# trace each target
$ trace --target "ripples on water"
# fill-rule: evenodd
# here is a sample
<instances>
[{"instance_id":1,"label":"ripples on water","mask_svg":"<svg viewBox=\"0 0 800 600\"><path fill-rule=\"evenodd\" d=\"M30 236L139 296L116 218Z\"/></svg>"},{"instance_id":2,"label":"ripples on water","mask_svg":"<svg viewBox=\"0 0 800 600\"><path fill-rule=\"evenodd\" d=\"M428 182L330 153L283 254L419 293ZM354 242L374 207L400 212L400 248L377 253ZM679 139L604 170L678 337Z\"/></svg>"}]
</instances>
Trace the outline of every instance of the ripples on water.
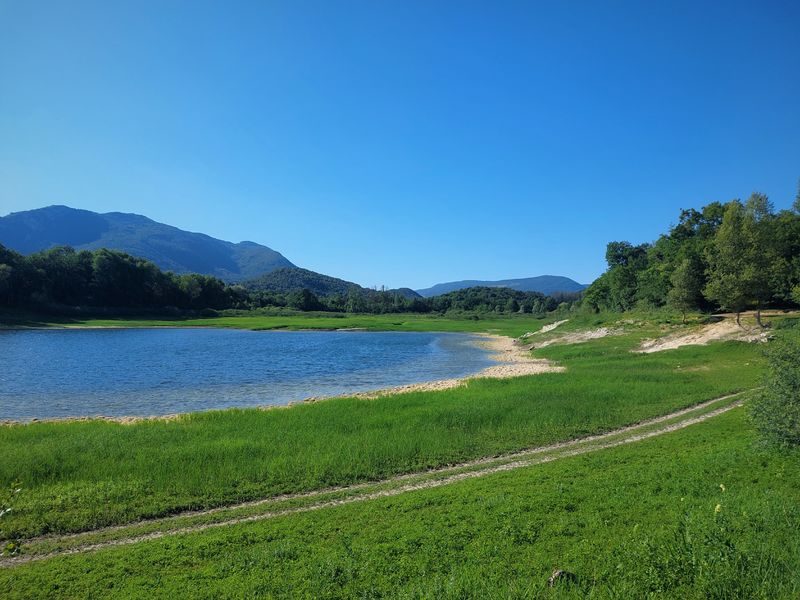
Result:
<instances>
[{"instance_id":1,"label":"ripples on water","mask_svg":"<svg viewBox=\"0 0 800 600\"><path fill-rule=\"evenodd\" d=\"M475 345L476 335L444 333L371 332L260 332L218 329L110 329L102 330L42 330L0 331L0 419L22 420L87 415L153 415L258 405L279 405L313 396L330 396L469 375L493 364L486 351Z\"/></svg>"}]
</instances>

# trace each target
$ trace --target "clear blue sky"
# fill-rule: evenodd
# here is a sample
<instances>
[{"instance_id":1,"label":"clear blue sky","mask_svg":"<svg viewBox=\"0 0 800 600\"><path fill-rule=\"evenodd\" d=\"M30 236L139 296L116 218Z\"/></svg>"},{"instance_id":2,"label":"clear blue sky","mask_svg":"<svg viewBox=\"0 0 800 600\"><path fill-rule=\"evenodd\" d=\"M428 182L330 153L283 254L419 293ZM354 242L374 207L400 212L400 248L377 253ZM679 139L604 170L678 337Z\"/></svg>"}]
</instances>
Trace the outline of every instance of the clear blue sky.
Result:
<instances>
[{"instance_id":1,"label":"clear blue sky","mask_svg":"<svg viewBox=\"0 0 800 600\"><path fill-rule=\"evenodd\" d=\"M679 209L764 191L780 209L792 203L800 174L800 2L592 2L344 1L228 2L49 2L0 0L0 214L58 203L98 211L136 212L166 223L233 241L252 240L276 248L298 265L368 285L424 287L445 280L563 274L588 283L602 271L605 243L611 240L650 241L676 220Z\"/></svg>"}]
</instances>

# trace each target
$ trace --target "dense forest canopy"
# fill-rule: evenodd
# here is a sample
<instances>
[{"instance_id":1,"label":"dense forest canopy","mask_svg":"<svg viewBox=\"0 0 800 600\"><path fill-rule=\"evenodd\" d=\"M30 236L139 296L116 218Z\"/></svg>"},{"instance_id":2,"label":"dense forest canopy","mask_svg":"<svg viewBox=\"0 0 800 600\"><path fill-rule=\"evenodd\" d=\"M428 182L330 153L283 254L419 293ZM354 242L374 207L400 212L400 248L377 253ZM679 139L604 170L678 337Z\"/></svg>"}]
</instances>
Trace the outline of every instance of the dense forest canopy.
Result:
<instances>
[{"instance_id":1,"label":"dense forest canopy","mask_svg":"<svg viewBox=\"0 0 800 600\"><path fill-rule=\"evenodd\" d=\"M226 286L221 280L210 276L194 274L179 275L162 271L152 262L114 250L77 251L69 247L57 247L24 256L0 245L0 306L44 310L58 306L88 306L118 308L154 308L173 307L183 309L226 308L237 305L245 296L235 287Z\"/></svg>"},{"instance_id":2,"label":"dense forest canopy","mask_svg":"<svg viewBox=\"0 0 800 600\"><path fill-rule=\"evenodd\" d=\"M347 295L350 291L362 289L357 284L301 268L281 268L248 280L241 283L249 289L260 291L266 291L283 293L292 292L302 289L307 289L317 296L327 296L336 294Z\"/></svg>"},{"instance_id":3,"label":"dense forest canopy","mask_svg":"<svg viewBox=\"0 0 800 600\"><path fill-rule=\"evenodd\" d=\"M338 295L345 296L353 292L367 293L373 291L358 284L298 267L287 267L276 269L257 277L240 282L242 286L250 290L286 293L307 289L319 297ZM408 299L421 298L419 294L408 288L401 288L392 290L380 290L388 292L390 295L399 294Z\"/></svg>"},{"instance_id":4,"label":"dense forest canopy","mask_svg":"<svg viewBox=\"0 0 800 600\"><path fill-rule=\"evenodd\" d=\"M607 271L586 290L583 304L591 309L624 311L638 306L655 307L669 305L683 312L697 309L739 312L746 309L800 304L800 191L792 209L776 212L766 195L754 192L746 202L734 200L726 204L714 202L698 210L682 210L677 224L651 244L633 245L627 242L610 242L606 250Z\"/></svg>"},{"instance_id":5,"label":"dense forest canopy","mask_svg":"<svg viewBox=\"0 0 800 600\"><path fill-rule=\"evenodd\" d=\"M406 290L390 291L369 290L352 284L321 297L308 288L293 289L288 285L277 290L253 289L238 285L228 285L214 277L195 274L178 275L160 270L153 262L113 250L77 251L69 247L57 247L25 256L0 245L0 307L49 312L63 312L71 307L82 307L159 310L250 309L284 307L302 311L325 311L374 313L463 311L504 313L519 312L543 314L579 296L548 297L535 292L521 292L505 288L470 288L431 298L409 297ZM307 272L312 279L323 276Z\"/></svg>"}]
</instances>

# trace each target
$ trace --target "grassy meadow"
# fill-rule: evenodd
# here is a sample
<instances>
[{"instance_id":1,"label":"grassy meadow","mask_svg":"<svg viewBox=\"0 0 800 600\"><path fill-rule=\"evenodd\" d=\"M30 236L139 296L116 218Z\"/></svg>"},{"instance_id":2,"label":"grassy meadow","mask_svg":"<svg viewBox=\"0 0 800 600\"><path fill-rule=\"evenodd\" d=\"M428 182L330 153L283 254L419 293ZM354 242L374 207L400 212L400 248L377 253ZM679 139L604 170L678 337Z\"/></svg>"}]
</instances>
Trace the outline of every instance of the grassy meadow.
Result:
<instances>
[{"instance_id":1,"label":"grassy meadow","mask_svg":"<svg viewBox=\"0 0 800 600\"><path fill-rule=\"evenodd\" d=\"M0 571L0 594L8 598L87 597L149 597L404 598L674 598L684 600L712 598L796 598L800 592L800 536L800 453L780 453L758 447L743 409L735 410L689 428L631 445L394 497L72 556L64 556ZM546 582L555 567L574 573L576 580L549 590Z\"/></svg>"},{"instance_id":2,"label":"grassy meadow","mask_svg":"<svg viewBox=\"0 0 800 600\"><path fill-rule=\"evenodd\" d=\"M17 327L220 327L257 330L277 330L284 329L297 330L316 329L320 330L359 329L374 331L430 331L453 332L485 332L517 337L527 332L539 330L545 321L531 315L459 315L447 316L411 313L403 314L353 314L322 312L277 311L264 313L252 312L213 317L164 319L152 318L72 318L22 313L8 313L0 316L0 327L12 328Z\"/></svg>"},{"instance_id":3,"label":"grassy meadow","mask_svg":"<svg viewBox=\"0 0 800 600\"><path fill-rule=\"evenodd\" d=\"M555 460L441 486L271 518L23 564L0 566L1 598L89 597L440 598L792 598L800 596L800 537L800 453L759 446L744 408L734 410L662 436L574 456L553 454ZM186 414L174 420L148 420L127 424L95 420L17 424L0 427L0 471L0 482L18 482L21 489L2 524L6 536L20 539L24 557L176 527L186 527L305 505L313 500L279 498L264 508L228 508L217 516L181 515L183 511L227 506L246 501L367 482L597 434L760 385L765 369L762 346L722 341L650 354L631 353L644 339L689 329L701 323L699 316L683 327L673 314L575 315L548 337L606 325L617 334L579 344L549 346L532 352L567 367L565 372L501 380L477 379L460 388L366 399L340 398L267 410L243 409ZM545 321L523 316L471 319L408 315L320 317L250 315L181 321L179 325L277 329L346 328L491 332L517 336L540 329ZM94 321L50 323L54 326L157 326L175 321ZM556 567L575 576L549 589L546 581ZM334 500L361 492L329 491L318 498ZM372 483L364 491L392 489L395 483ZM92 530L116 525L123 528L106 532Z\"/></svg>"},{"instance_id":4,"label":"grassy meadow","mask_svg":"<svg viewBox=\"0 0 800 600\"><path fill-rule=\"evenodd\" d=\"M193 509L212 507L274 495L366 481L598 433L757 385L762 371L760 352L756 346L732 342L683 348L675 351L645 355L630 353L643 337L658 334L656 326L631 326L629 333L571 346L551 346L535 353L567 366L567 372L503 380L474 380L466 387L437 392L421 392L369 400L345 398L264 411L256 409L217 411L186 415L174 421L151 420L128 425L102 421L31 423L0 428L0 453L15 459L0 461L0 481L18 481L23 489L4 525L11 534L24 538L43 534L75 532Z\"/></svg>"},{"instance_id":5,"label":"grassy meadow","mask_svg":"<svg viewBox=\"0 0 800 600\"><path fill-rule=\"evenodd\" d=\"M160 327L215 327L245 329L258 331L281 330L322 330L355 329L371 331L422 331L487 333L516 337L539 330L543 325L558 320L569 320L559 327L559 331L579 330L594 327L634 322L651 327L651 332L657 335L658 329L652 330L653 326L675 326L681 323L681 314L665 309L649 311L634 311L623 314L614 312L592 313L566 313L562 316L542 318L529 314L456 313L443 315L414 313L364 314L321 312L300 312L289 310L257 311L227 311L225 316L193 318L161 318L139 317L97 318L62 317L17 311L0 313L0 328L11 328ZM688 320L689 325L704 323L707 317L693 313Z\"/></svg>"}]
</instances>

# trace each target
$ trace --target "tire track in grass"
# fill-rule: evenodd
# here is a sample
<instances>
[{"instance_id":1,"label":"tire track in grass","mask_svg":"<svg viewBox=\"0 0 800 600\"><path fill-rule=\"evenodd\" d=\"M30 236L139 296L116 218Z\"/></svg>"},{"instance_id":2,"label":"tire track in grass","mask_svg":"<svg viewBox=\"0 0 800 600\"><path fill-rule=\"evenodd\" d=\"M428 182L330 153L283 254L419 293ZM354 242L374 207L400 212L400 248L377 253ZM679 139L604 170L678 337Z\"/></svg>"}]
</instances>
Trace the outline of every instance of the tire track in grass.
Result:
<instances>
[{"instance_id":1,"label":"tire track in grass","mask_svg":"<svg viewBox=\"0 0 800 600\"><path fill-rule=\"evenodd\" d=\"M59 536L41 536L22 541L25 545L46 542L67 542L85 537L112 533L149 524L153 525L183 518L210 516L219 513L259 507L286 501L311 499L328 494L358 492L374 487L400 484L395 487L365 492L342 498L323 500L293 507L192 525L178 525L151 532L96 542L79 543L72 547L45 553L0 557L0 567L10 567L51 558L134 544L177 535L195 533L217 528L259 521L365 501L396 496L410 492L440 487L466 480L531 466L633 443L673 432L707 420L741 406L744 400L732 400L746 393L744 391L715 399L665 415L604 433L494 457L489 457L415 473L404 474L379 481L278 496L238 504L197 511L189 511L166 517ZM701 411L729 400L733 401L707 412ZM670 421L676 421L653 429L648 429Z\"/></svg>"}]
</instances>

